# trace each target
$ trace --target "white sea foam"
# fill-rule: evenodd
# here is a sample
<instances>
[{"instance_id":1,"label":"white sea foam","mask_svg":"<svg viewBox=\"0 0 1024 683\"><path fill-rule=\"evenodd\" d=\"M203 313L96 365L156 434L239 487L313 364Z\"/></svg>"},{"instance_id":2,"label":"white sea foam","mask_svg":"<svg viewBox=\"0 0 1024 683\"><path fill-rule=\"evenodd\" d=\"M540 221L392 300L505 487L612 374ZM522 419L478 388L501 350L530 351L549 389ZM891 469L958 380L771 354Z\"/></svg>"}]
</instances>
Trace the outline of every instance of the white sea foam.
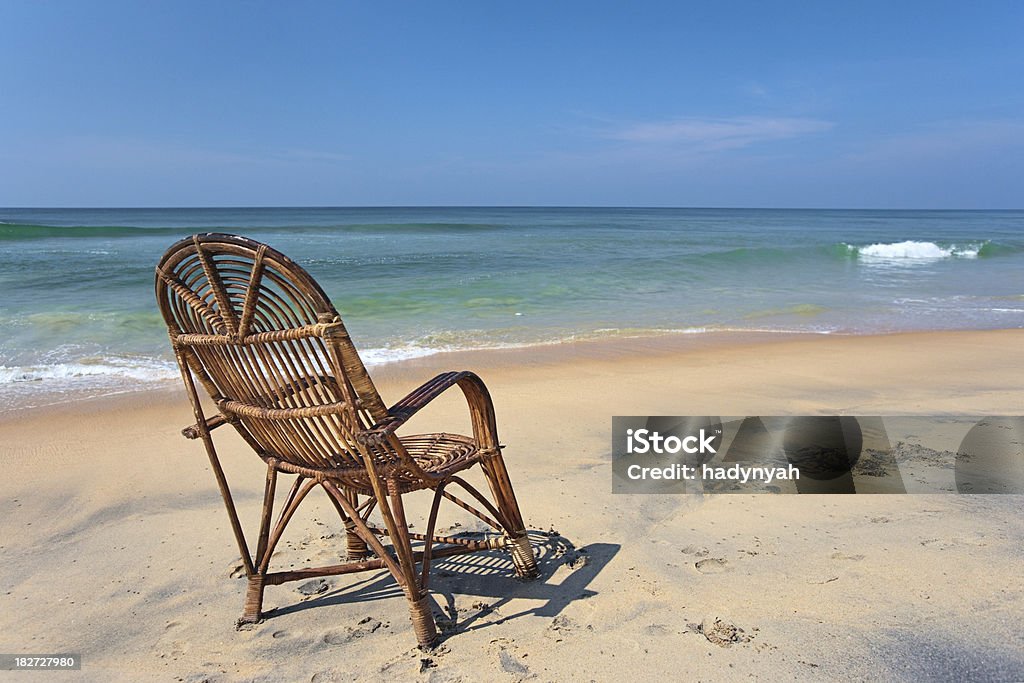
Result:
<instances>
[{"instance_id":1,"label":"white sea foam","mask_svg":"<svg viewBox=\"0 0 1024 683\"><path fill-rule=\"evenodd\" d=\"M889 261L903 260L918 261L931 261L948 258L976 258L983 245L979 244L941 246L933 242L908 240L903 242L893 243L877 243L860 247L852 247L861 258Z\"/></svg>"},{"instance_id":2,"label":"white sea foam","mask_svg":"<svg viewBox=\"0 0 1024 683\"><path fill-rule=\"evenodd\" d=\"M120 381L127 380L144 381L164 381L173 379L179 376L176 366L172 362L155 359L126 359L109 358L96 362L75 362L12 367L0 365L0 385L27 382L59 382L74 381L84 378L91 378L98 381L107 380Z\"/></svg>"},{"instance_id":3,"label":"white sea foam","mask_svg":"<svg viewBox=\"0 0 1024 683\"><path fill-rule=\"evenodd\" d=\"M717 332L767 332L796 333L792 330L704 327L674 328L601 328L590 331L551 338L541 338L518 341L485 341L478 337L474 338L462 335L436 335L424 342L360 350L360 356L365 364L370 367L443 353L466 351L497 351L536 347L544 347L583 341L594 341L610 338L639 338L672 334L696 335ZM814 333L828 334L832 331L809 330ZM446 338L445 342L439 341L440 336Z\"/></svg>"},{"instance_id":4,"label":"white sea foam","mask_svg":"<svg viewBox=\"0 0 1024 683\"><path fill-rule=\"evenodd\" d=\"M392 348L372 348L360 351L360 356L366 366L372 366L427 356L453 349L448 348L430 347L414 345L409 345Z\"/></svg>"}]
</instances>

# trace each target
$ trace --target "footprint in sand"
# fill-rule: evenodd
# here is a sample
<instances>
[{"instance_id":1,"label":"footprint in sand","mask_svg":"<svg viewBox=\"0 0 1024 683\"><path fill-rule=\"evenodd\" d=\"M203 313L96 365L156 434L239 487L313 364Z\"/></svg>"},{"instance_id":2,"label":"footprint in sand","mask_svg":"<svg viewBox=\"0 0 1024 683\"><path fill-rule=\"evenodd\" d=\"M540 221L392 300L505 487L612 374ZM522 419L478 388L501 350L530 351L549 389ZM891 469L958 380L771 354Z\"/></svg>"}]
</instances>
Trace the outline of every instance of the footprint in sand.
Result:
<instances>
[{"instance_id":1,"label":"footprint in sand","mask_svg":"<svg viewBox=\"0 0 1024 683\"><path fill-rule=\"evenodd\" d=\"M376 632L382 625L381 621L368 617L364 617L356 627L342 630L329 632L323 636L323 641L330 645L340 645L348 643Z\"/></svg>"},{"instance_id":2,"label":"footprint in sand","mask_svg":"<svg viewBox=\"0 0 1024 683\"><path fill-rule=\"evenodd\" d=\"M557 615L552 621L545 632L545 636L555 639L556 642L561 642L563 638L579 629L581 625L575 621L563 615ZM588 631L593 631L593 625L587 624L585 628Z\"/></svg>"},{"instance_id":3,"label":"footprint in sand","mask_svg":"<svg viewBox=\"0 0 1024 683\"><path fill-rule=\"evenodd\" d=\"M866 556L862 554L856 554L850 555L844 554L840 552L836 552L831 555L832 559L844 560L857 561L863 560Z\"/></svg>"},{"instance_id":4,"label":"footprint in sand","mask_svg":"<svg viewBox=\"0 0 1024 683\"><path fill-rule=\"evenodd\" d=\"M653 623L646 626L642 629L643 634L648 637L656 637L672 635L675 631L666 624Z\"/></svg>"},{"instance_id":5,"label":"footprint in sand","mask_svg":"<svg viewBox=\"0 0 1024 683\"><path fill-rule=\"evenodd\" d=\"M720 558L708 558L696 562L694 566L701 574L716 574L728 571L727 560Z\"/></svg>"},{"instance_id":6,"label":"footprint in sand","mask_svg":"<svg viewBox=\"0 0 1024 683\"><path fill-rule=\"evenodd\" d=\"M346 630L342 631L332 631L324 635L323 640L326 644L333 645L341 645L346 643L353 639L351 630Z\"/></svg>"},{"instance_id":7,"label":"footprint in sand","mask_svg":"<svg viewBox=\"0 0 1024 683\"><path fill-rule=\"evenodd\" d=\"M705 618L699 626L692 630L703 635L710 642L720 647L727 648L738 643L745 643L752 640L752 636L745 633L744 629L738 627L734 623L717 618Z\"/></svg>"},{"instance_id":8,"label":"footprint in sand","mask_svg":"<svg viewBox=\"0 0 1024 683\"><path fill-rule=\"evenodd\" d=\"M315 579L303 583L296 588L299 593L305 596L312 596L324 593L330 588L328 582L323 579Z\"/></svg>"},{"instance_id":9,"label":"footprint in sand","mask_svg":"<svg viewBox=\"0 0 1024 683\"><path fill-rule=\"evenodd\" d=\"M505 649L499 650L499 662L501 669L505 672L522 676L529 674L529 669L514 656Z\"/></svg>"}]
</instances>

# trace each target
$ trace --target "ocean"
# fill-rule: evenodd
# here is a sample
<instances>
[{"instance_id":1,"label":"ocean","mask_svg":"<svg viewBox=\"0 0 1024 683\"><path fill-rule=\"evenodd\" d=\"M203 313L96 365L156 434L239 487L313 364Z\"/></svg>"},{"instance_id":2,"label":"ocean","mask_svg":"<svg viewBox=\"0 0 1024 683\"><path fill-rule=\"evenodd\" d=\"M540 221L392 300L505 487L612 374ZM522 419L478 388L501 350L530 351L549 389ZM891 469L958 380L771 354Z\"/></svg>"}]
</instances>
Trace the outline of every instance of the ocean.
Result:
<instances>
[{"instance_id":1,"label":"ocean","mask_svg":"<svg viewBox=\"0 0 1024 683\"><path fill-rule=\"evenodd\" d=\"M177 239L200 231L232 232L266 242L305 266L332 298L369 365L451 350L506 347L608 337L744 331L856 334L922 330L1017 328L1024 326L1024 211L920 211L603 208L407 208L0 209L0 409L59 401L63 397L111 393L178 378L153 294L153 268L165 249Z\"/></svg>"}]
</instances>

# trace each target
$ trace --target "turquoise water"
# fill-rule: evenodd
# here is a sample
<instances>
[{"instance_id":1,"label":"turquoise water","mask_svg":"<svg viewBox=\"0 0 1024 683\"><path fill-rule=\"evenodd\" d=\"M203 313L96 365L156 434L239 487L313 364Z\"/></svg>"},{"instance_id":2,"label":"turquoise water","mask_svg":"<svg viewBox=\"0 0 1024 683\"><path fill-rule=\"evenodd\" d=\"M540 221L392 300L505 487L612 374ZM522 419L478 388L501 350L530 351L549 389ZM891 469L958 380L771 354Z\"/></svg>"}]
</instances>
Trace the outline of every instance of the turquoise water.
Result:
<instances>
[{"instance_id":1,"label":"turquoise water","mask_svg":"<svg viewBox=\"0 0 1024 683\"><path fill-rule=\"evenodd\" d=\"M1024 326L1024 211L874 211L546 208L233 208L225 209L0 209L0 406L23 402L31 395L90 387L109 391L138 382L175 378L168 343L153 299L152 270L163 251L178 238L202 231L237 232L272 245L306 266L330 294L367 359L376 363L451 349L499 347L618 335L700 333L714 329L854 333L931 329L1015 328Z\"/></svg>"}]
</instances>

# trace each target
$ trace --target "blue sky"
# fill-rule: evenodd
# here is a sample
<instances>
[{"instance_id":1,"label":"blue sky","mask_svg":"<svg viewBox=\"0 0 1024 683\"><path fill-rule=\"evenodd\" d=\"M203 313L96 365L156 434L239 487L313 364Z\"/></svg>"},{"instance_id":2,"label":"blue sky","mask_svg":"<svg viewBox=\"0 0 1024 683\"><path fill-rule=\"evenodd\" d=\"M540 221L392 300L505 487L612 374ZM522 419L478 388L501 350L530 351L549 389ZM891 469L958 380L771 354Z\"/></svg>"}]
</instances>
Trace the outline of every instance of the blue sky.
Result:
<instances>
[{"instance_id":1,"label":"blue sky","mask_svg":"<svg viewBox=\"0 0 1024 683\"><path fill-rule=\"evenodd\" d=\"M0 8L0 206L465 205L568 205L928 208L1023 208L1024 189L1024 3L1014 2L637 2L294 2L6 2Z\"/></svg>"}]
</instances>

